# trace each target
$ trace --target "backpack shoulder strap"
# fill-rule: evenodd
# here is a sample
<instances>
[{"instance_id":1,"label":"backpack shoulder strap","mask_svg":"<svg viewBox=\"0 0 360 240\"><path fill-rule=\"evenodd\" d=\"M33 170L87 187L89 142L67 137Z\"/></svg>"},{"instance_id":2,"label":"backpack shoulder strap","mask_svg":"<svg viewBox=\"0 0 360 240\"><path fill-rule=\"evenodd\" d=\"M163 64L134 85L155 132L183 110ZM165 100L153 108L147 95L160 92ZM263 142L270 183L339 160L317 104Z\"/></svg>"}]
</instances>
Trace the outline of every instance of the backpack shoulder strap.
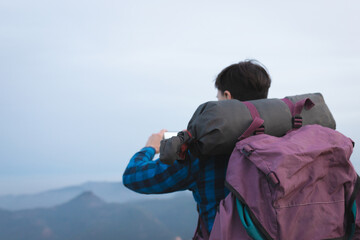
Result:
<instances>
[{"instance_id":1,"label":"backpack shoulder strap","mask_svg":"<svg viewBox=\"0 0 360 240\"><path fill-rule=\"evenodd\" d=\"M265 239L259 231L253 222L248 211L247 207L245 206L236 198L236 205L240 220L245 229L247 233L252 239L257 240L265 240Z\"/></svg>"},{"instance_id":2,"label":"backpack shoulder strap","mask_svg":"<svg viewBox=\"0 0 360 240\"><path fill-rule=\"evenodd\" d=\"M199 214L198 215L198 221L196 229L194 235L193 240L207 240L211 237L208 236L210 235L203 220L200 215L199 211L199 207L197 205L197 210Z\"/></svg>"}]
</instances>

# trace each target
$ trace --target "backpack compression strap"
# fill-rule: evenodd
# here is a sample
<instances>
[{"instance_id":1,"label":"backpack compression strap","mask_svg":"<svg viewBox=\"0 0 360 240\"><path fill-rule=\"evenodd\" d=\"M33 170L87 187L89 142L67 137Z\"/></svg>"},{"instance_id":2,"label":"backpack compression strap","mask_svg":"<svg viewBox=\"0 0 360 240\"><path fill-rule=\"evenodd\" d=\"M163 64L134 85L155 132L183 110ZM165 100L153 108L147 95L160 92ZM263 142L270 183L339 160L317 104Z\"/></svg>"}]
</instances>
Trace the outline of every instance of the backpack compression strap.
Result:
<instances>
[{"instance_id":1,"label":"backpack compression strap","mask_svg":"<svg viewBox=\"0 0 360 240\"><path fill-rule=\"evenodd\" d=\"M291 100L287 98L282 98L284 99L280 99L285 103L286 103L290 110L292 116L292 120L293 128L296 129L301 127L302 125L302 118L300 114L304 108L307 110L311 109L315 105L311 99L309 98L303 99L299 101L294 104Z\"/></svg>"},{"instance_id":2,"label":"backpack compression strap","mask_svg":"<svg viewBox=\"0 0 360 240\"><path fill-rule=\"evenodd\" d=\"M282 99L282 101L288 105L292 116L293 128L297 129L301 127L302 125L302 118L300 115L302 111L304 108L307 110L311 109L315 104L313 102L310 98L303 99L299 101L294 104L292 101L287 98ZM251 124L246 130L239 138L239 140L245 139L253 134L259 134L264 133L264 124L263 126L264 120L260 117L259 113L256 108L252 103L248 102L242 102L245 104L249 111L253 119L252 123Z\"/></svg>"},{"instance_id":3,"label":"backpack compression strap","mask_svg":"<svg viewBox=\"0 0 360 240\"><path fill-rule=\"evenodd\" d=\"M252 135L253 134L259 134L264 133L264 125L263 127L264 120L260 117L259 113L256 108L252 103L248 102L242 102L245 104L249 111L253 119L252 123L238 139L241 140L246 138Z\"/></svg>"}]
</instances>

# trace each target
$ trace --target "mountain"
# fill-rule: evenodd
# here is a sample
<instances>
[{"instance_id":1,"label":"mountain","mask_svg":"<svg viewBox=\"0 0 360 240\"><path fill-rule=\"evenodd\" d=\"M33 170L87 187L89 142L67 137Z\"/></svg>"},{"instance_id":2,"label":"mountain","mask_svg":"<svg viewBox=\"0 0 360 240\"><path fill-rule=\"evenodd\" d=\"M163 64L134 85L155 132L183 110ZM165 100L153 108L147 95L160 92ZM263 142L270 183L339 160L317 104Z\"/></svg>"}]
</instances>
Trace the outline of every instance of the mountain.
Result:
<instances>
[{"instance_id":1,"label":"mountain","mask_svg":"<svg viewBox=\"0 0 360 240\"><path fill-rule=\"evenodd\" d=\"M190 193L179 193L156 195L145 195L136 193L128 189L120 182L88 182L83 184L79 185L56 189L35 194L17 195L12 195L0 196L0 208L8 210L18 210L45 207L52 207L66 202L80 194L87 191L91 191L102 199L107 202L123 203L127 202L152 199L166 199L184 194L188 195Z\"/></svg>"},{"instance_id":2,"label":"mountain","mask_svg":"<svg viewBox=\"0 0 360 240\"><path fill-rule=\"evenodd\" d=\"M120 203L107 203L93 193L87 191L65 203L51 208L42 208L29 210L13 211L8 211L0 210L0 239L13 240L40 240L44 239L55 240L83 240L110 240L114 239L129 240L135 239L140 240L154 239L163 240L170 240L180 236L183 239L190 239L196 227L197 214L195 208L195 204L191 197L187 196L163 200L148 200L144 201L119 204Z\"/></svg>"}]
</instances>

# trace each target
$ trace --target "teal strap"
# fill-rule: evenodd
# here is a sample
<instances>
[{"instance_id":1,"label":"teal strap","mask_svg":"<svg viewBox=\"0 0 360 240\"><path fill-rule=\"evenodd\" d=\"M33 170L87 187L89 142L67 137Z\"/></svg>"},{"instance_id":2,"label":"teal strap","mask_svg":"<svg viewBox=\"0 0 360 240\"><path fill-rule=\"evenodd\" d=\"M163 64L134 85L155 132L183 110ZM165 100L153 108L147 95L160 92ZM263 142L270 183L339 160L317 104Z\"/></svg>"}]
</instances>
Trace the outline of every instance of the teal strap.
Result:
<instances>
[{"instance_id":1,"label":"teal strap","mask_svg":"<svg viewBox=\"0 0 360 240\"><path fill-rule=\"evenodd\" d=\"M253 223L251 219L248 211L248 207L244 205L237 199L236 200L236 204L240 219L246 231L251 238L255 240L264 240L264 239L261 234Z\"/></svg>"},{"instance_id":2,"label":"teal strap","mask_svg":"<svg viewBox=\"0 0 360 240\"><path fill-rule=\"evenodd\" d=\"M351 210L353 215L354 221L352 224L352 230L350 235L349 240L352 239L353 236L355 232L356 223L356 219L357 209L356 201L355 200L352 206L352 209Z\"/></svg>"}]
</instances>

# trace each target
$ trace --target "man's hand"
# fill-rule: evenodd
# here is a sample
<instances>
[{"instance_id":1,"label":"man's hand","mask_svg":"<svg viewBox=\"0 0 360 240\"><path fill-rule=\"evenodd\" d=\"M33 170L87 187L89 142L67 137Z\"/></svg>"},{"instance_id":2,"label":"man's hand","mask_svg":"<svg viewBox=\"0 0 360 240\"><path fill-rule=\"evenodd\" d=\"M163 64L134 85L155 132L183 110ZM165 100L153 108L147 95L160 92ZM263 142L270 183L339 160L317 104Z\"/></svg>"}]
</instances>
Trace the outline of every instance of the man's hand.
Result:
<instances>
[{"instance_id":1,"label":"man's hand","mask_svg":"<svg viewBox=\"0 0 360 240\"><path fill-rule=\"evenodd\" d=\"M167 132L167 130L163 129L158 133L155 133L150 136L146 144L146 147L153 147L155 149L156 153L159 153L160 143L163 138L164 134L164 132Z\"/></svg>"}]
</instances>

